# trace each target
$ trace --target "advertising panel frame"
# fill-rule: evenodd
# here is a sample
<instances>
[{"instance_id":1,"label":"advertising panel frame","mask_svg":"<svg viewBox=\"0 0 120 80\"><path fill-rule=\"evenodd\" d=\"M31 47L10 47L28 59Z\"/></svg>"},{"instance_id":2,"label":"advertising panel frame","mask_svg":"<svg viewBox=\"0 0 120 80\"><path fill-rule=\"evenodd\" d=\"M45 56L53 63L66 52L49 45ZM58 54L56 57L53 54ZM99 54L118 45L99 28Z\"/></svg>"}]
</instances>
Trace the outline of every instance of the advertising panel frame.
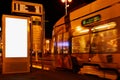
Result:
<instances>
[{"instance_id":1,"label":"advertising panel frame","mask_svg":"<svg viewBox=\"0 0 120 80\"><path fill-rule=\"evenodd\" d=\"M2 49L3 53L2 57L3 55L3 59L2 72L3 74L14 73L19 73L30 72L30 23L29 25L30 18L28 17L19 16L9 15L3 15L2 18L2 39L3 47ZM9 40L5 40L9 38L6 38L6 36L7 32L6 31L7 27L11 27L9 26L13 24L13 25L15 29L15 25L17 27L17 25L19 29L20 27L19 28L20 24L19 24L14 25L16 22L19 23L20 23L20 22L17 21L13 23L13 22L12 20L10 25L7 25L6 23L6 19L9 18L13 19L11 18L16 19L17 19L19 20L20 18L21 22L23 22L21 21L23 20L27 20L27 21L26 25L27 23L25 30L27 30L27 34L25 35L26 36L22 35L21 34L23 34L21 33L26 31L20 31L17 29L19 31L15 33L13 34L12 35L12 31L14 32L12 29L11 33L9 32L11 35L11 36L8 37L13 38L12 40L17 40L19 41L17 42L21 42L17 39L15 39L15 37L13 36L17 35L17 33L19 34L18 32L21 32L20 35L19 37L21 37L21 38L20 40L25 40L27 39L26 44L27 44L26 46L27 50L26 48L27 52L26 51L27 56L25 57L26 56L21 57L23 56L19 57L18 56L16 57L17 56L11 57L6 57L6 51L7 45L6 47L6 42L9 42ZM13 46L10 44L11 46L17 49L16 47L23 48L21 47L25 46L25 44L21 44L24 46L19 47L19 45L17 46ZM28 37L25 39L21 39L26 37L25 36ZM21 29L19 30L23 30L25 29ZM16 43L13 43L13 44L14 45ZM22 23L21 24L22 25L24 24ZM15 42L16 41L11 41L14 42ZM25 49L20 49L23 50ZM24 37L23 37L21 36L24 36Z\"/></svg>"}]
</instances>

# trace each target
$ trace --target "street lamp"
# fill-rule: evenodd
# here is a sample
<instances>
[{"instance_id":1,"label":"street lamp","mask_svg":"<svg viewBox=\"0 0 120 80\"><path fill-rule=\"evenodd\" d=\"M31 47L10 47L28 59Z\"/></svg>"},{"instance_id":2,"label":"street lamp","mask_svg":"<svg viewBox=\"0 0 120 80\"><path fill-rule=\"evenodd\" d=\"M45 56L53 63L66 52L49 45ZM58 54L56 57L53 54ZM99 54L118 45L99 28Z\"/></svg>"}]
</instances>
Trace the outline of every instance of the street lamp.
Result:
<instances>
[{"instance_id":1,"label":"street lamp","mask_svg":"<svg viewBox=\"0 0 120 80\"><path fill-rule=\"evenodd\" d=\"M68 2L72 2L72 0L61 0L64 4L65 2L65 15L67 15L67 7L69 7Z\"/></svg>"}]
</instances>

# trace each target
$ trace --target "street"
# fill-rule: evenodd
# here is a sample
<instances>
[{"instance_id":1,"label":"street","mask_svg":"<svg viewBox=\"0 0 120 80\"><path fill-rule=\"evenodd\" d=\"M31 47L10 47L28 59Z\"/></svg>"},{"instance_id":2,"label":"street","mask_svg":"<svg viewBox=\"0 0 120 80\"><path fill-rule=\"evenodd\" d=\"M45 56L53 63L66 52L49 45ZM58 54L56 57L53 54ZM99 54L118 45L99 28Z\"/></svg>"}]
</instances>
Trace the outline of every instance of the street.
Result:
<instances>
[{"instance_id":1,"label":"street","mask_svg":"<svg viewBox=\"0 0 120 80\"><path fill-rule=\"evenodd\" d=\"M30 73L26 73L12 74L0 74L0 80L107 80L109 79L98 78L100 77L89 75L83 75L77 74L67 70L58 70L60 69L56 70L44 70L32 68Z\"/></svg>"}]
</instances>

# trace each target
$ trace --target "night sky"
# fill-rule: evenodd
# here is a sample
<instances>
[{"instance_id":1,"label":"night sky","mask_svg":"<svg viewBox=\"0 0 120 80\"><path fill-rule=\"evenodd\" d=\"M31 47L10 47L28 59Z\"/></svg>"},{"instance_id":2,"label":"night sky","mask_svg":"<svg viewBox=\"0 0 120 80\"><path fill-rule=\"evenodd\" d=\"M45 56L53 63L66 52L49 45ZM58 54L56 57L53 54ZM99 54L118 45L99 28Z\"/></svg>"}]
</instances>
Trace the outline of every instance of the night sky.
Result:
<instances>
[{"instance_id":1,"label":"night sky","mask_svg":"<svg viewBox=\"0 0 120 80\"><path fill-rule=\"evenodd\" d=\"M46 33L45 34L46 38L51 38L52 36L52 32L53 26L57 21L58 20L63 16L65 15L65 8L64 3L61 2L61 0L20 0L23 1L36 3L43 4L45 11L45 22L46 20L45 27ZM12 0L0 0L0 18L1 18L2 14L11 14L11 4ZM86 4L91 2L95 0L72 0L72 1L69 5L71 6L68 8L68 12L73 10L77 7L83 4ZM1 20L0 21L0 27L1 25Z\"/></svg>"}]
</instances>

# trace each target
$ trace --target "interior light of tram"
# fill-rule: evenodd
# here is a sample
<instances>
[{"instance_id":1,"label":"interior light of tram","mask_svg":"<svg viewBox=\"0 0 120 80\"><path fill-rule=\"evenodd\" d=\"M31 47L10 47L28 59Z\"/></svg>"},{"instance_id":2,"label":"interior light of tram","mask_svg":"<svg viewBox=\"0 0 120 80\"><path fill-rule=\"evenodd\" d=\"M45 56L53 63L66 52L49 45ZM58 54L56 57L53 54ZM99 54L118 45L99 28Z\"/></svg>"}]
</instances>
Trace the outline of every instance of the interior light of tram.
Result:
<instances>
[{"instance_id":1,"label":"interior light of tram","mask_svg":"<svg viewBox=\"0 0 120 80\"><path fill-rule=\"evenodd\" d=\"M79 26L77 26L76 29L76 31L81 31L83 29Z\"/></svg>"},{"instance_id":2,"label":"interior light of tram","mask_svg":"<svg viewBox=\"0 0 120 80\"><path fill-rule=\"evenodd\" d=\"M89 31L89 29L84 29L86 30L83 30L79 33L88 33Z\"/></svg>"},{"instance_id":3,"label":"interior light of tram","mask_svg":"<svg viewBox=\"0 0 120 80\"><path fill-rule=\"evenodd\" d=\"M75 28L75 32L76 31L80 33L88 33L89 31L89 29L84 29L80 26L78 26Z\"/></svg>"},{"instance_id":4,"label":"interior light of tram","mask_svg":"<svg viewBox=\"0 0 120 80\"><path fill-rule=\"evenodd\" d=\"M92 30L99 30L97 29L101 30L114 28L116 25L116 23L115 22L111 22L106 24L105 24L93 27Z\"/></svg>"}]
</instances>

